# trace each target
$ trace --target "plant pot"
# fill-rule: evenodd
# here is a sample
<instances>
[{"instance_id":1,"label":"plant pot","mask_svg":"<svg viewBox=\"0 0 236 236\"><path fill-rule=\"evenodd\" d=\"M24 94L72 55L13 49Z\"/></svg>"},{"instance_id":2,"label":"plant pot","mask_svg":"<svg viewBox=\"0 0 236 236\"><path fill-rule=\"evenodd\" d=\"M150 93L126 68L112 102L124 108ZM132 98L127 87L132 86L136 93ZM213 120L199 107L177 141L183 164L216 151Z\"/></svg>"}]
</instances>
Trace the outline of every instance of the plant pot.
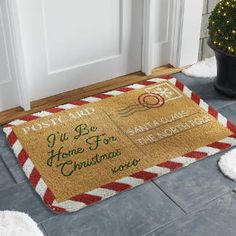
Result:
<instances>
[{"instance_id":1,"label":"plant pot","mask_svg":"<svg viewBox=\"0 0 236 236\"><path fill-rule=\"evenodd\" d=\"M219 49L212 43L210 39L208 40L208 44L214 51L216 56L217 66L217 77L216 77L214 85L217 91L229 97L236 97L236 57L235 55L231 55L224 52Z\"/></svg>"}]
</instances>

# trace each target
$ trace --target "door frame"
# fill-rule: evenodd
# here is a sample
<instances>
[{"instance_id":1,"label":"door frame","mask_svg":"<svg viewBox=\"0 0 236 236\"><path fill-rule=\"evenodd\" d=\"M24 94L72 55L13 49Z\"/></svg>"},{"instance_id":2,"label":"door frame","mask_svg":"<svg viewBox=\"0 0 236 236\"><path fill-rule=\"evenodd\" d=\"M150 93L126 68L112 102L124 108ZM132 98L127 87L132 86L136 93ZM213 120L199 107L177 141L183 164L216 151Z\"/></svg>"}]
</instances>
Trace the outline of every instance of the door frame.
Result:
<instances>
[{"instance_id":1,"label":"door frame","mask_svg":"<svg viewBox=\"0 0 236 236\"><path fill-rule=\"evenodd\" d=\"M201 22L203 6L203 0L171 0L172 2L173 15L172 26L172 33L170 53L170 64L176 67L180 67L196 63L198 59L199 44L201 27ZM142 62L142 70L146 75L150 75L152 72L152 64L153 52L152 48L153 40L153 22L152 20L155 13L154 11L153 4L155 0L144 0L143 25L143 39Z\"/></svg>"},{"instance_id":2,"label":"door frame","mask_svg":"<svg viewBox=\"0 0 236 236\"><path fill-rule=\"evenodd\" d=\"M26 111L30 109L30 100L27 83L27 79L25 69L24 57L21 38L19 19L17 7L17 0L3 0L0 6L2 11L6 12L6 16L3 20L4 28L6 32L6 41L9 61L12 71L12 77L15 82L16 80L19 101L19 105Z\"/></svg>"}]
</instances>

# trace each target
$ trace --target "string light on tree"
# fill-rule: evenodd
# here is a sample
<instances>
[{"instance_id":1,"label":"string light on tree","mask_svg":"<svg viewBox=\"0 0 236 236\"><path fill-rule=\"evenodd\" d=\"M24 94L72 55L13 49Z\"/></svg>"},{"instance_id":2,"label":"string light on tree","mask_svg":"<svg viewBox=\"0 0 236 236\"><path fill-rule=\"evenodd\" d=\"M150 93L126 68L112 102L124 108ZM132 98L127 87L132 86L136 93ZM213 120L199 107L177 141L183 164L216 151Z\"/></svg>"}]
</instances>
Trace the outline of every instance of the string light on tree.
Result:
<instances>
[{"instance_id":1,"label":"string light on tree","mask_svg":"<svg viewBox=\"0 0 236 236\"><path fill-rule=\"evenodd\" d=\"M216 46L223 51L230 54L236 55L236 0L221 0L213 11L209 19L209 27L208 25L209 33L210 37L214 45Z\"/></svg>"}]
</instances>

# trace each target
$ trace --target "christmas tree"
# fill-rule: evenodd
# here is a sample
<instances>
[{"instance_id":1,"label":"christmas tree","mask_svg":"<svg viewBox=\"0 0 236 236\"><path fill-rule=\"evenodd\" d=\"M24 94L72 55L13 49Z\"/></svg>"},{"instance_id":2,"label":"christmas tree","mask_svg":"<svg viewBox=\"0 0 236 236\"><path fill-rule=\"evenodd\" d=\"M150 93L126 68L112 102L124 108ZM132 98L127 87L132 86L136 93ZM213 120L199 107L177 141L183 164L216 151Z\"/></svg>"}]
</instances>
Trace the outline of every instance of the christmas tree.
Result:
<instances>
[{"instance_id":1,"label":"christmas tree","mask_svg":"<svg viewBox=\"0 0 236 236\"><path fill-rule=\"evenodd\" d=\"M212 12L209 19L209 26L208 26L210 38L213 44L218 48L224 52L229 54L236 55L236 0L221 0Z\"/></svg>"}]
</instances>

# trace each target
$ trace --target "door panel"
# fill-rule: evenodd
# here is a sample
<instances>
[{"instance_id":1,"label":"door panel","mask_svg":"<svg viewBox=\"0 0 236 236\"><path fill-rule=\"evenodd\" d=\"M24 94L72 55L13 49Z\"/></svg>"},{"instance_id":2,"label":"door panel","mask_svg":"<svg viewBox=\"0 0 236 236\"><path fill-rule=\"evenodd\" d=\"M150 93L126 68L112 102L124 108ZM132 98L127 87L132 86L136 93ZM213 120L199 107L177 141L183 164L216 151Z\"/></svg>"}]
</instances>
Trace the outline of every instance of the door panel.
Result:
<instances>
[{"instance_id":1,"label":"door panel","mask_svg":"<svg viewBox=\"0 0 236 236\"><path fill-rule=\"evenodd\" d=\"M40 0L36 1L22 0L18 0L18 3L26 65L27 74L28 74L31 99L33 100L63 92L90 84L95 83L140 70L141 66L142 26L142 0L69 0L71 1L63 0L58 1L54 0Z\"/></svg>"},{"instance_id":2,"label":"door panel","mask_svg":"<svg viewBox=\"0 0 236 236\"><path fill-rule=\"evenodd\" d=\"M18 93L17 84L13 76L12 75L12 69L9 60L9 46L7 42L8 35L7 32L5 23L7 23L6 20L6 13L5 8L2 1L1 1L0 6L0 111L6 110L13 107L19 106L20 104Z\"/></svg>"},{"instance_id":3,"label":"door panel","mask_svg":"<svg viewBox=\"0 0 236 236\"><path fill-rule=\"evenodd\" d=\"M172 17L173 13L171 1L173 0L153 0L153 7L155 12L154 17L154 26L153 33L154 31L153 40L153 68L159 66L163 65L171 63L170 62L170 51L171 47Z\"/></svg>"},{"instance_id":4,"label":"door panel","mask_svg":"<svg viewBox=\"0 0 236 236\"><path fill-rule=\"evenodd\" d=\"M50 73L70 67L74 66L75 67L111 57L118 56L120 53L120 29L121 23L120 19L121 7L119 1L113 0L101 0L97 1L89 0L71 0L69 5L68 1L46 0L43 7L44 13L45 36L46 48L48 55L48 64ZM68 12L67 17L62 17L65 13L65 11ZM55 5L57 5L57 10L53 9ZM106 9L101 12L97 9ZM74 7L78 5L80 7Z\"/></svg>"}]
</instances>

